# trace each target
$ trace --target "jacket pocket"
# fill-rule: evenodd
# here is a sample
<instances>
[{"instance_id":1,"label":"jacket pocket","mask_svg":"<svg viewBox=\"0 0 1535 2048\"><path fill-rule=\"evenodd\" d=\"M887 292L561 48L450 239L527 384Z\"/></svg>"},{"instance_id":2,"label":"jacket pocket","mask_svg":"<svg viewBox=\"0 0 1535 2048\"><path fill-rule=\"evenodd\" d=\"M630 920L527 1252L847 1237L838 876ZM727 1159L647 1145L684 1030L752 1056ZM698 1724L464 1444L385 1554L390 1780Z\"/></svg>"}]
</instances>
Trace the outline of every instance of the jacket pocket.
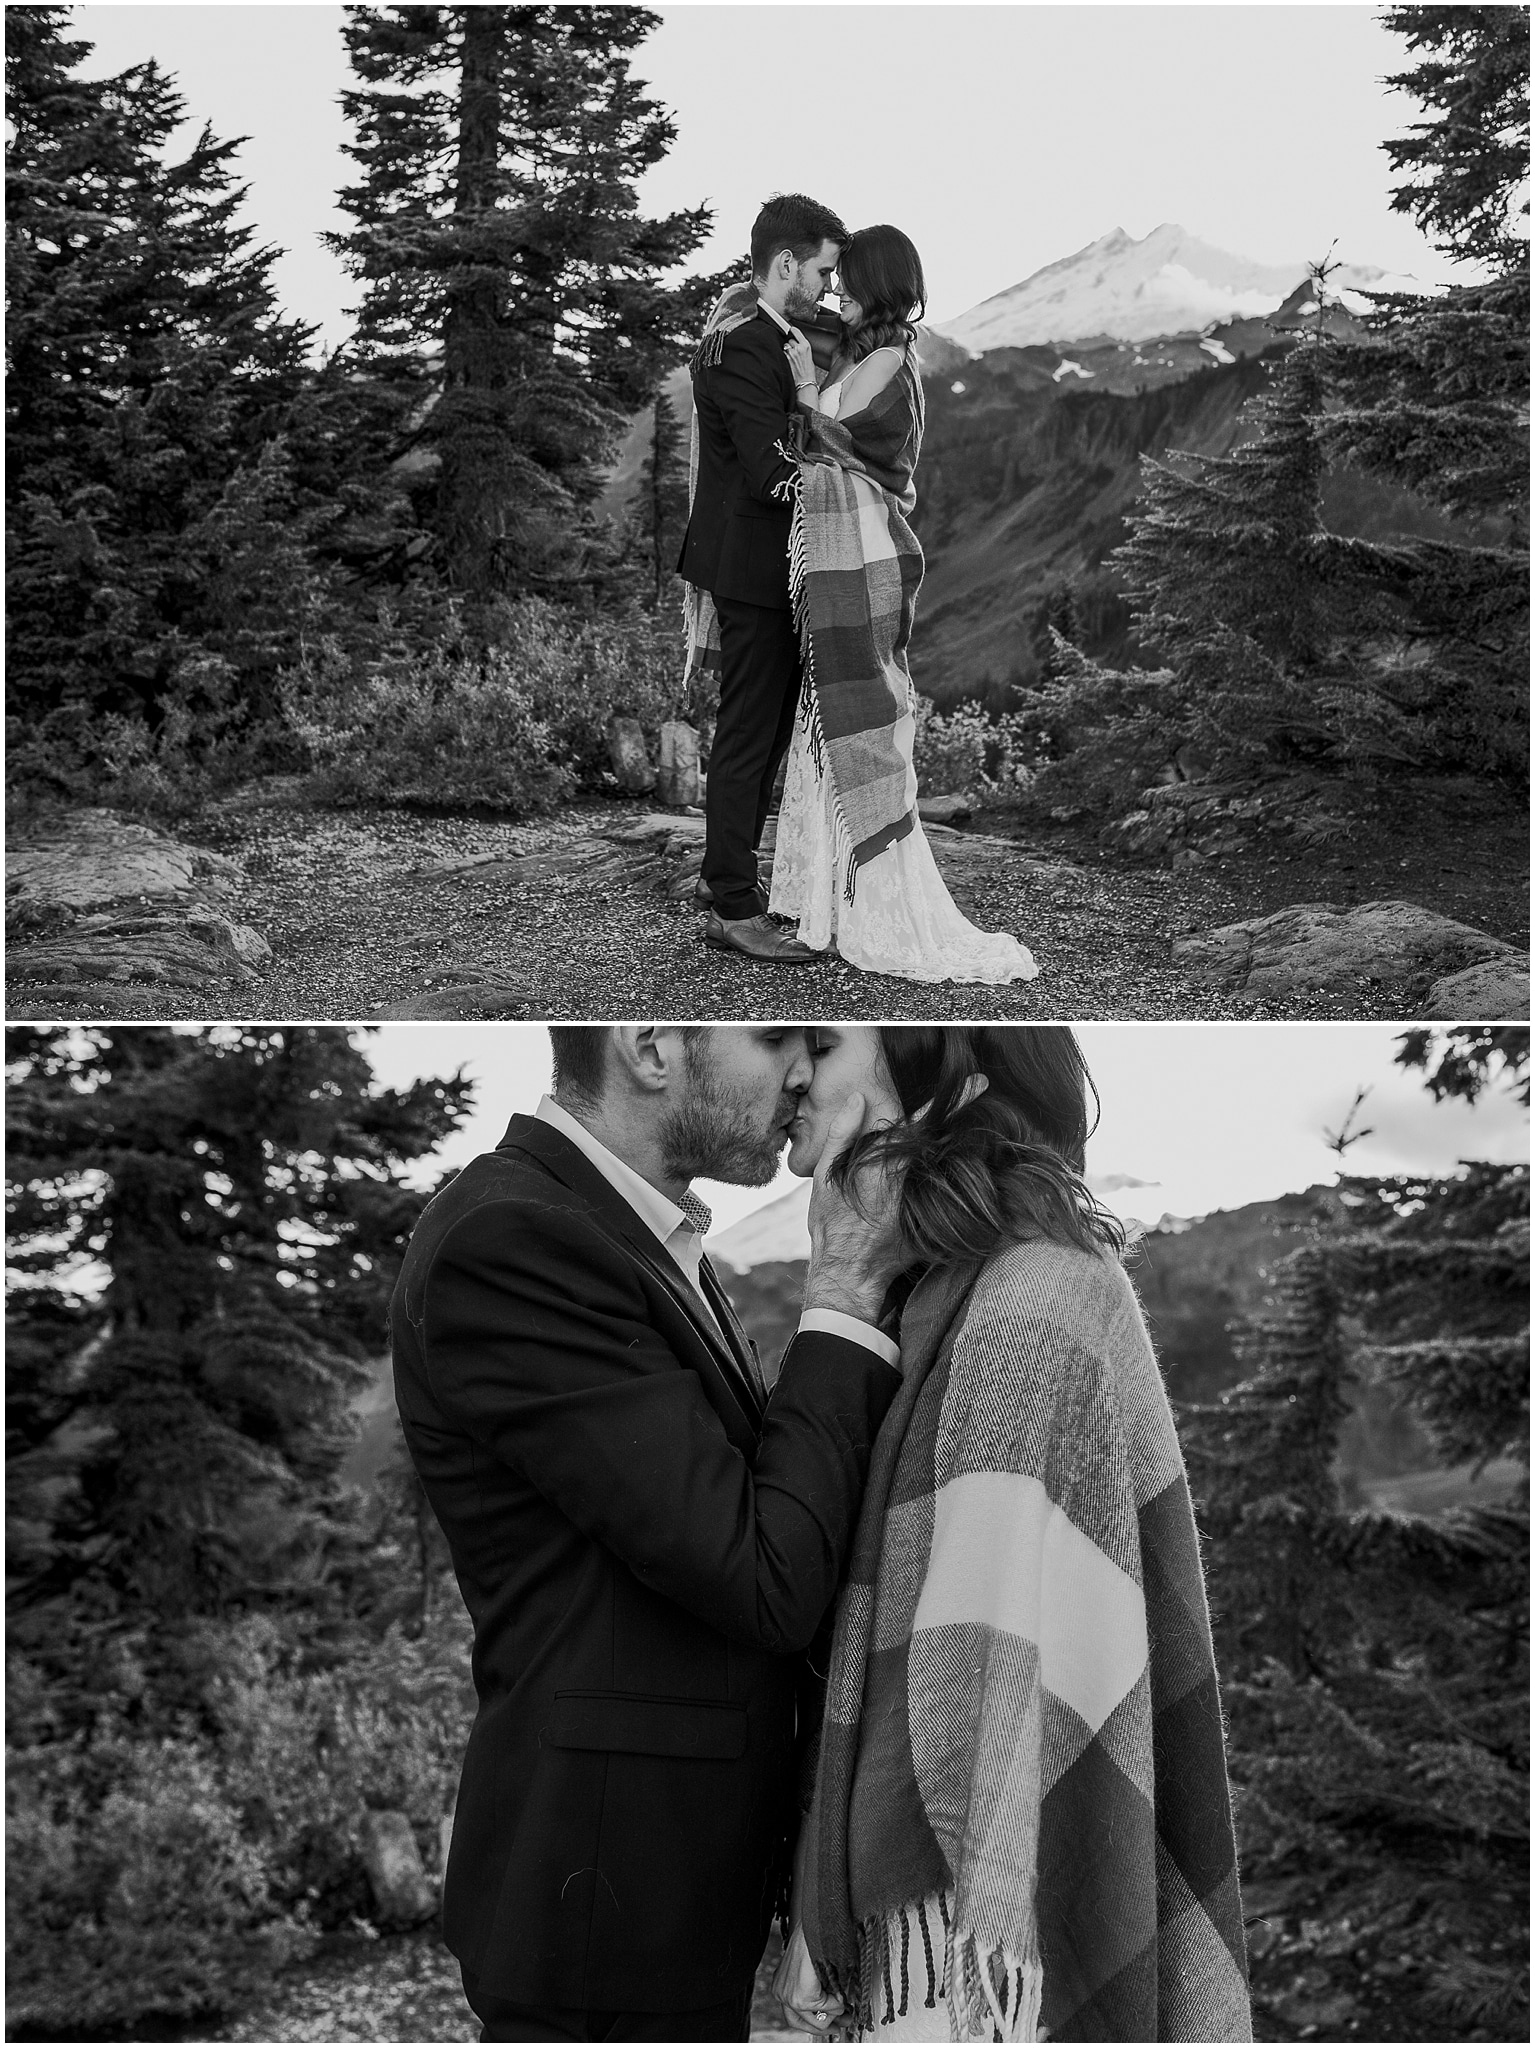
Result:
<instances>
[{"instance_id":1,"label":"jacket pocket","mask_svg":"<svg viewBox=\"0 0 1535 2048\"><path fill-rule=\"evenodd\" d=\"M673 1697L583 1690L556 1692L545 1732L547 1743L555 1748L624 1752L679 1758L736 1759L744 1754L747 1738L746 1707L732 1702L703 1701Z\"/></svg>"}]
</instances>

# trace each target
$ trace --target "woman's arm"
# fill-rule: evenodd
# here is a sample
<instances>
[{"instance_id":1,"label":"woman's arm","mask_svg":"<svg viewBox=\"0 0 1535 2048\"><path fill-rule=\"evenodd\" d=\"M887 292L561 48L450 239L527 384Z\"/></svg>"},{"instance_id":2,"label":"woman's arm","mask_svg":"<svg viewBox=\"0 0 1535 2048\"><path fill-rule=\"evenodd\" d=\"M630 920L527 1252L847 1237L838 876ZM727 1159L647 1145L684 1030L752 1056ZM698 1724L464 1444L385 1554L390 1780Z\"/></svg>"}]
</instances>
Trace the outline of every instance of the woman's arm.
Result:
<instances>
[{"instance_id":1,"label":"woman's arm","mask_svg":"<svg viewBox=\"0 0 1535 2048\"><path fill-rule=\"evenodd\" d=\"M808 339L797 331L791 331L784 343L784 350L796 387L796 401L799 407L808 412L819 412L818 382L813 354Z\"/></svg>"}]
</instances>

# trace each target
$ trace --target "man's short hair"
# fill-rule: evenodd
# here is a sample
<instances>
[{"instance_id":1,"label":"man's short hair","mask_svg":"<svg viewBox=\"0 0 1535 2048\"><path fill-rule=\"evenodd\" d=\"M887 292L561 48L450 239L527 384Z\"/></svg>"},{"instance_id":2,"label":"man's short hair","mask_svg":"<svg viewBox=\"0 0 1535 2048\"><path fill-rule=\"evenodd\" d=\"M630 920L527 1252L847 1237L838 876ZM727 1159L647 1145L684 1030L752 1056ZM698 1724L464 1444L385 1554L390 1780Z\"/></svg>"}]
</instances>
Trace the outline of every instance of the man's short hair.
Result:
<instances>
[{"instance_id":1,"label":"man's short hair","mask_svg":"<svg viewBox=\"0 0 1535 2048\"><path fill-rule=\"evenodd\" d=\"M553 1076L551 1093L568 1101L573 1099L595 1108L602 1100L605 1082L608 1027L595 1025L548 1025L547 1029L553 1054ZM697 1043L708 1027L683 1026L683 1036L690 1057L695 1056Z\"/></svg>"},{"instance_id":2,"label":"man's short hair","mask_svg":"<svg viewBox=\"0 0 1535 2048\"><path fill-rule=\"evenodd\" d=\"M763 277L776 254L787 248L799 264L816 255L826 240L845 245L851 238L848 228L833 211L804 194L775 194L762 207L752 228L750 249L753 277Z\"/></svg>"},{"instance_id":3,"label":"man's short hair","mask_svg":"<svg viewBox=\"0 0 1535 2048\"><path fill-rule=\"evenodd\" d=\"M607 1031L606 1027L589 1025L548 1025L548 1030L553 1056L552 1093L594 1104L600 1101L603 1092Z\"/></svg>"}]
</instances>

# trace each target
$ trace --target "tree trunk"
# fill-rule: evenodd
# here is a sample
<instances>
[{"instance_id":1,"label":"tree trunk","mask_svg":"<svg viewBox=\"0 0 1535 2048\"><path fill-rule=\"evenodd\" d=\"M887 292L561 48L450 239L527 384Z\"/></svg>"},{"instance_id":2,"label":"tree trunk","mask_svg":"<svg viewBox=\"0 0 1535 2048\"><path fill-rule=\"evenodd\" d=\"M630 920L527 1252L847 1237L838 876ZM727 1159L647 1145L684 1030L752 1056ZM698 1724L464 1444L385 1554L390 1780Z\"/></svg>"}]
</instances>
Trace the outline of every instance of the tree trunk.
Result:
<instances>
[{"instance_id":1,"label":"tree trunk","mask_svg":"<svg viewBox=\"0 0 1535 2048\"><path fill-rule=\"evenodd\" d=\"M444 389L442 401L440 502L443 534L452 582L476 595L490 595L504 583L507 500L503 474L501 409L497 396L506 384L496 273L483 262L465 261L462 278L451 285L444 334ZM501 121L501 78L505 30L496 7L472 6L463 9L457 170L454 215L465 236L464 256L473 257L474 224L495 209Z\"/></svg>"},{"instance_id":2,"label":"tree trunk","mask_svg":"<svg viewBox=\"0 0 1535 2048\"><path fill-rule=\"evenodd\" d=\"M412 1468L412 1482L414 1514L417 1541L419 1579L414 1632L418 1637L431 1622L434 1602L435 1559L433 1553L434 1516L427 1496L419 1477Z\"/></svg>"},{"instance_id":3,"label":"tree trunk","mask_svg":"<svg viewBox=\"0 0 1535 2048\"><path fill-rule=\"evenodd\" d=\"M659 607L664 587L665 567L663 560L665 541L665 465L669 451L666 445L666 402L663 391L658 387L654 404L652 436L651 489L652 502L650 511L654 602Z\"/></svg>"}]
</instances>

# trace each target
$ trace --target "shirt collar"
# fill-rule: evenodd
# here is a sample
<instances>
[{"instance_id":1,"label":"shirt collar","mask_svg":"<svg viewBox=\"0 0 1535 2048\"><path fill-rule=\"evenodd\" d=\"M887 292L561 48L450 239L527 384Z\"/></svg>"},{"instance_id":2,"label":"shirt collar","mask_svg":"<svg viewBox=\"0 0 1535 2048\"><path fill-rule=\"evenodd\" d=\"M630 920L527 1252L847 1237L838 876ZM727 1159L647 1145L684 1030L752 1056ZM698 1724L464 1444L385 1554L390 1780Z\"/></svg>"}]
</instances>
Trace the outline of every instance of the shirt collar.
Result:
<instances>
[{"instance_id":1,"label":"shirt collar","mask_svg":"<svg viewBox=\"0 0 1535 2048\"><path fill-rule=\"evenodd\" d=\"M790 324L785 317L769 304L761 298L759 293L758 303L760 310L765 313L786 335L791 331Z\"/></svg>"},{"instance_id":2,"label":"shirt collar","mask_svg":"<svg viewBox=\"0 0 1535 2048\"><path fill-rule=\"evenodd\" d=\"M707 1207L688 1190L682 1206L671 1201L593 1136L591 1132L551 1097L543 1096L535 1113L538 1119L554 1127L578 1147L664 1246L681 1226L702 1236L713 1221Z\"/></svg>"}]
</instances>

